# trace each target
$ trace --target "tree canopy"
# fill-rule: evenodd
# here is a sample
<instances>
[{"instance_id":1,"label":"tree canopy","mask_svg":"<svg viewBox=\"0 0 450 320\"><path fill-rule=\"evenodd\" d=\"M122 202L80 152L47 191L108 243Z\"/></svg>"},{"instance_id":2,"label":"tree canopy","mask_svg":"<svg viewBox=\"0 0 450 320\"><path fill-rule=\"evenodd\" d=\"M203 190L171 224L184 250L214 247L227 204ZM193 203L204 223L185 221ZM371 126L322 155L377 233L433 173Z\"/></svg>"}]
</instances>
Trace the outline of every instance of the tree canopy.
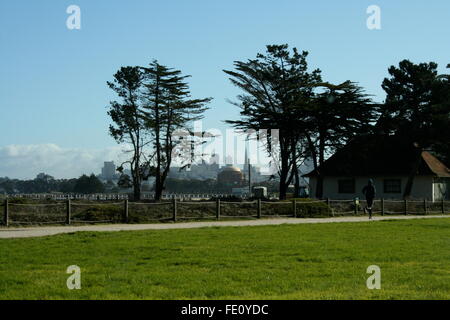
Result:
<instances>
[{"instance_id":1,"label":"tree canopy","mask_svg":"<svg viewBox=\"0 0 450 320\"><path fill-rule=\"evenodd\" d=\"M114 75L114 82L107 83L119 96L123 102L112 102L108 113L114 123L110 128L110 133L118 143L127 143L133 147L128 152L131 157L118 168L121 172L124 164L130 165L135 199L140 199L142 181L151 176L155 176L155 199L160 200L164 188L164 184L172 162L175 148L180 141L174 140L176 131L187 126L191 122L202 118L202 113L207 109L207 105L213 98L193 99L190 96L189 86L186 80L190 75L182 75L181 71L164 66L154 60L146 67L137 66L133 67L123 67Z\"/></svg>"}]
</instances>

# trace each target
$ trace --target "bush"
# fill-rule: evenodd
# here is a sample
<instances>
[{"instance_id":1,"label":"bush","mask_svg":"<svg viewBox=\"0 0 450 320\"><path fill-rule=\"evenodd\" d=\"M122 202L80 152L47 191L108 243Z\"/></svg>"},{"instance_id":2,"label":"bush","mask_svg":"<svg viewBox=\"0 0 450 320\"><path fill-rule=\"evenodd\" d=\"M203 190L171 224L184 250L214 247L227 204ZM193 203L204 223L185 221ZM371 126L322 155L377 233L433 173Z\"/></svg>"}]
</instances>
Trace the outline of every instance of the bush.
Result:
<instances>
[{"instance_id":1,"label":"bush","mask_svg":"<svg viewBox=\"0 0 450 320\"><path fill-rule=\"evenodd\" d=\"M91 221L95 222L100 221L106 221L119 222L122 220L123 208L117 205L109 205L105 204L105 205L89 207L76 210L75 208L72 209L75 213L72 214L72 218L75 222L76 220L83 221Z\"/></svg>"},{"instance_id":2,"label":"bush","mask_svg":"<svg viewBox=\"0 0 450 320\"><path fill-rule=\"evenodd\" d=\"M296 217L301 218L327 217L332 216L332 211L330 207L324 202L312 202L311 203L312 199L304 198L296 198L297 205L296 206ZM285 200L291 202L293 199L291 200Z\"/></svg>"}]
</instances>

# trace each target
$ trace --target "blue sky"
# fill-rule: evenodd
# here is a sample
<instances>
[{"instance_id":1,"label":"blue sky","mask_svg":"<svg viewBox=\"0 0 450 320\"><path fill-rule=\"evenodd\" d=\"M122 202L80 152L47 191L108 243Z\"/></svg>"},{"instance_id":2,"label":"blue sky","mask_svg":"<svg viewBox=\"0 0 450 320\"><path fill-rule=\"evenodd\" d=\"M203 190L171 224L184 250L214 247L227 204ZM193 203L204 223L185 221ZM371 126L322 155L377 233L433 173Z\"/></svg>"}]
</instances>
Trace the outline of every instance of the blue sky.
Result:
<instances>
[{"instance_id":1,"label":"blue sky","mask_svg":"<svg viewBox=\"0 0 450 320\"><path fill-rule=\"evenodd\" d=\"M232 69L233 61L254 58L257 52L264 51L265 45L286 43L309 52L310 67L322 69L324 79L334 83L349 80L358 82L378 101L383 101L384 95L380 85L387 72L387 68L405 58L415 62L436 61L442 73L450 59L450 2L446 0L422 1L349 0L345 1L257 0L234 1L175 0L169 1L142 0L126 1L101 0L41 1L1 0L0 7L1 72L0 77L0 176L21 177L34 177L38 172L47 170L59 177L75 176L84 172L99 171L103 160L111 160L118 148L115 142L108 134L109 119L106 113L109 101L115 98L106 83L121 65L145 65L155 58L161 63L181 70L190 76L191 93L195 97L214 97L210 110L205 115L204 128L225 128L222 120L238 118L240 112L225 100L234 98L239 91L231 85L222 69ZM66 28L67 8L72 3L81 8L81 30L70 30ZM381 30L369 30L366 26L368 5L378 5L381 9ZM61 165L67 161L75 161L73 153L82 159L77 166ZM60 163L50 161L55 152L61 157Z\"/></svg>"}]
</instances>

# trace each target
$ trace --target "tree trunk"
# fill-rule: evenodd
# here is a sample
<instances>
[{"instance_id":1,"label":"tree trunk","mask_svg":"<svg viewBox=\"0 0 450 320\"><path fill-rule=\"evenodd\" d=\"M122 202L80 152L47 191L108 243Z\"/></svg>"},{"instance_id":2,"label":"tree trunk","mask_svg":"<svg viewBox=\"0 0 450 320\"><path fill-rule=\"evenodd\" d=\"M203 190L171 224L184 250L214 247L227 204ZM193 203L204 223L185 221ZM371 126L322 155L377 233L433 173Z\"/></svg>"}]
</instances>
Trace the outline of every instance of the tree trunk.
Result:
<instances>
[{"instance_id":1,"label":"tree trunk","mask_svg":"<svg viewBox=\"0 0 450 320\"><path fill-rule=\"evenodd\" d=\"M318 174L317 178L317 182L316 186L315 193L314 192L316 198L320 198L322 197L322 193L321 192L323 189L323 180L320 175L319 172L318 158L315 145L308 134L309 133L306 133L309 149L313 163L314 172ZM312 191L311 193L310 197L311 195L312 197Z\"/></svg>"},{"instance_id":2,"label":"tree trunk","mask_svg":"<svg viewBox=\"0 0 450 320\"><path fill-rule=\"evenodd\" d=\"M135 186L134 184L133 191L133 200L135 201L139 201L141 198L141 191L140 184L136 184Z\"/></svg>"},{"instance_id":3,"label":"tree trunk","mask_svg":"<svg viewBox=\"0 0 450 320\"><path fill-rule=\"evenodd\" d=\"M160 132L161 126L159 114L159 76L157 76L156 81L155 105L155 137L156 157L156 161L157 161L156 165L155 188L155 201L160 201L162 193L161 178L161 155Z\"/></svg>"},{"instance_id":4,"label":"tree trunk","mask_svg":"<svg viewBox=\"0 0 450 320\"><path fill-rule=\"evenodd\" d=\"M289 165L289 159L290 155L287 141L283 134L280 130L280 139L279 137L280 147L281 167L280 172L279 195L279 199L282 200L286 199L287 188L286 181L288 177Z\"/></svg>"},{"instance_id":5,"label":"tree trunk","mask_svg":"<svg viewBox=\"0 0 450 320\"><path fill-rule=\"evenodd\" d=\"M160 185L155 185L155 201L160 201L162 196L162 191L163 191Z\"/></svg>"},{"instance_id":6,"label":"tree trunk","mask_svg":"<svg viewBox=\"0 0 450 320\"><path fill-rule=\"evenodd\" d=\"M133 186L133 200L135 201L139 201L141 197L141 182L138 165L136 165L132 164L131 169L132 180Z\"/></svg>"},{"instance_id":7,"label":"tree trunk","mask_svg":"<svg viewBox=\"0 0 450 320\"><path fill-rule=\"evenodd\" d=\"M284 181L283 183L280 179L279 196L279 200L285 200L286 198L287 190L288 186Z\"/></svg>"},{"instance_id":8,"label":"tree trunk","mask_svg":"<svg viewBox=\"0 0 450 320\"><path fill-rule=\"evenodd\" d=\"M294 198L299 198L300 196L300 180L298 168L296 164L295 163L293 167L294 173L294 180L295 178L294 187Z\"/></svg>"},{"instance_id":9,"label":"tree trunk","mask_svg":"<svg viewBox=\"0 0 450 320\"><path fill-rule=\"evenodd\" d=\"M317 177L316 192L315 197L319 199L322 199L323 197L323 177L319 174Z\"/></svg>"},{"instance_id":10,"label":"tree trunk","mask_svg":"<svg viewBox=\"0 0 450 320\"><path fill-rule=\"evenodd\" d=\"M325 154L324 156L325 150L325 144L322 138L319 141L319 161L317 171L318 176L317 177L316 194L316 198L320 198L319 199L323 198L323 177L321 171L323 167L324 160Z\"/></svg>"},{"instance_id":11,"label":"tree trunk","mask_svg":"<svg viewBox=\"0 0 450 320\"><path fill-rule=\"evenodd\" d=\"M420 164L422 160L422 150L418 149L416 153L413 165L409 174L407 182L405 186L405 190L403 196L404 199L410 198L415 177L419 168Z\"/></svg>"}]
</instances>

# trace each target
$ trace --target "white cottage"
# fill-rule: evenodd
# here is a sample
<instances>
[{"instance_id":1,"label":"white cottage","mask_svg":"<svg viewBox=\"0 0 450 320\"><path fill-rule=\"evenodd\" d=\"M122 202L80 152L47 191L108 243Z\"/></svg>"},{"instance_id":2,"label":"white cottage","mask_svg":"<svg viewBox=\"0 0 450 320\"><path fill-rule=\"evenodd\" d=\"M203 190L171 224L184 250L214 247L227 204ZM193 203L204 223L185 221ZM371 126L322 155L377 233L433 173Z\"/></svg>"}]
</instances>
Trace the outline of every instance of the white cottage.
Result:
<instances>
[{"instance_id":1,"label":"white cottage","mask_svg":"<svg viewBox=\"0 0 450 320\"><path fill-rule=\"evenodd\" d=\"M395 199L402 199L408 176L415 163L417 149L412 146L405 146L395 142L395 138L387 137L382 139L378 138L376 142L365 139L353 142L344 147L324 162L323 166L303 176L309 177L309 190L312 197L317 194L316 190L320 171L323 181L323 191L322 198L339 199L346 199L363 198L362 189L367 183L369 178L373 179L377 192L376 198ZM420 163L412 186L411 197L417 199L425 199L433 201L446 200L450 199L450 171L445 165L429 152L423 150L420 155Z\"/></svg>"}]
</instances>

